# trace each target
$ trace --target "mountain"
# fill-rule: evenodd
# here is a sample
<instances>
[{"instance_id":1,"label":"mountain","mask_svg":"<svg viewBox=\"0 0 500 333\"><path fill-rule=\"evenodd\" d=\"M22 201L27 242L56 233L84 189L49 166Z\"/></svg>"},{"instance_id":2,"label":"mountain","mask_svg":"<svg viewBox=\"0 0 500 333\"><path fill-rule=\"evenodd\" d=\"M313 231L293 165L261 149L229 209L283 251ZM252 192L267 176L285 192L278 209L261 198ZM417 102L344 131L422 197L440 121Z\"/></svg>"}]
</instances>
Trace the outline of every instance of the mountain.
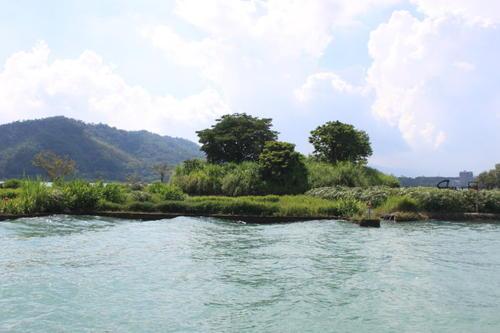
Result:
<instances>
[{"instance_id":1,"label":"mountain","mask_svg":"<svg viewBox=\"0 0 500 333\"><path fill-rule=\"evenodd\" d=\"M102 124L87 124L81 121L60 116L43 119L16 122L0 126L0 179L40 175L42 171L32 165L33 156L42 151L49 150L61 156L68 156L76 162L78 170L76 176L88 179L123 180L132 175L148 180L154 179L155 175L151 168L155 163L167 163L173 165L188 159L203 157L198 145L185 139L162 136L145 131L129 131L121 130Z\"/></svg>"}]
</instances>

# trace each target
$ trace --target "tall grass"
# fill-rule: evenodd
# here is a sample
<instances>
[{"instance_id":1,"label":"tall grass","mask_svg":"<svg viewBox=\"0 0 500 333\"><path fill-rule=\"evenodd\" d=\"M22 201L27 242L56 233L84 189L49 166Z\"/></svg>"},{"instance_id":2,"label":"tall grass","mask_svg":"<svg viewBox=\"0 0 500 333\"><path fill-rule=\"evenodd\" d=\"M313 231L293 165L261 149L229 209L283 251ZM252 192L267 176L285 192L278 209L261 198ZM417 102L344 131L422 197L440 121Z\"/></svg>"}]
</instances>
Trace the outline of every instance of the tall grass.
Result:
<instances>
[{"instance_id":1,"label":"tall grass","mask_svg":"<svg viewBox=\"0 0 500 333\"><path fill-rule=\"evenodd\" d=\"M309 159L306 164L309 171L309 189L334 186L359 187L379 186L382 185L392 187L399 187L399 181L394 176L386 175L375 169L350 162L341 162L334 164L316 161L312 159Z\"/></svg>"}]
</instances>

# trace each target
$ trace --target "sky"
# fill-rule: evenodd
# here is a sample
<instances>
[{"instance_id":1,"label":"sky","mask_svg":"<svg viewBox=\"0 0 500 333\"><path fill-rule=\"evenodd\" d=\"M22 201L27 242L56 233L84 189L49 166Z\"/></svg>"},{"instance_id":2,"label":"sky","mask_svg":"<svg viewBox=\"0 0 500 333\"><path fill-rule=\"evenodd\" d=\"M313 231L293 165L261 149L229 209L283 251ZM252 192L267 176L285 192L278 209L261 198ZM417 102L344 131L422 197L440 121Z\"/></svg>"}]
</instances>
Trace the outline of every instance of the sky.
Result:
<instances>
[{"instance_id":1,"label":"sky","mask_svg":"<svg viewBox=\"0 0 500 333\"><path fill-rule=\"evenodd\" d=\"M220 115L239 112L272 119L280 140L294 143L302 153L309 154L314 150L308 142L309 132L325 122L337 120L351 124L369 133L374 152L369 164L391 174L411 176L456 176L461 169L477 172L492 168L500 158L500 0L103 0L74 1L70 0L0 0L0 123L62 115L94 123L104 123L127 130L145 129L159 134L181 137L197 141L196 131L211 126Z\"/></svg>"}]
</instances>

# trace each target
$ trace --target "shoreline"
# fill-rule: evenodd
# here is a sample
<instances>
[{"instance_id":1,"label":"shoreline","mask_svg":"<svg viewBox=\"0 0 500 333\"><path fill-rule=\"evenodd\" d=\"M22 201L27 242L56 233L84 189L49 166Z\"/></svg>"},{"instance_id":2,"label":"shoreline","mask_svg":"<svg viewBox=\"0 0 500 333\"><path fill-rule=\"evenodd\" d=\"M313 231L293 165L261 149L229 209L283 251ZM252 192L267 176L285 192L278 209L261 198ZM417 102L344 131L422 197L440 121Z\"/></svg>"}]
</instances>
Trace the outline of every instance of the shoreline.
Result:
<instances>
[{"instance_id":1,"label":"shoreline","mask_svg":"<svg viewBox=\"0 0 500 333\"><path fill-rule=\"evenodd\" d=\"M337 220L355 223L363 227L380 227L380 221L400 223L433 221L474 222L495 222L500 223L500 214L488 213L425 213L427 219L419 221L392 221L382 218L357 220L351 217L329 216L268 216L246 215L210 214L169 213L153 212L136 212L114 211L89 211L91 212L71 213L63 213L61 214L72 216L86 216L109 217L113 218L149 221L153 221L165 219L171 219L184 216L189 217L204 217L215 218L233 221L240 221L252 224L272 224L326 220ZM51 213L34 213L32 214L20 214L16 215L6 214L0 214L0 222L14 220L22 218L28 218L45 217L59 214Z\"/></svg>"}]
</instances>

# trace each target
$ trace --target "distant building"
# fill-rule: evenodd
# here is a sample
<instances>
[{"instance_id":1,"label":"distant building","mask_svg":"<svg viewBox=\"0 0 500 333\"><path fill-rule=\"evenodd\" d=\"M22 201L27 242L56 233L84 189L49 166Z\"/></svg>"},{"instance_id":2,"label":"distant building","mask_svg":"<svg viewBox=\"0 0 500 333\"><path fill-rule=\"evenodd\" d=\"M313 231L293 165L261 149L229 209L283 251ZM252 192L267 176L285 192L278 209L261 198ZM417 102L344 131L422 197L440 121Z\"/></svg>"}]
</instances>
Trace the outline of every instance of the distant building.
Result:
<instances>
[{"instance_id":1,"label":"distant building","mask_svg":"<svg viewBox=\"0 0 500 333\"><path fill-rule=\"evenodd\" d=\"M399 180L402 187L415 187L419 186L430 187L435 187L441 181L446 179L450 180L449 186L454 187L467 187L470 182L474 180L473 172L469 171L462 171L459 173L459 177L426 177L422 176L413 178L409 177L399 177Z\"/></svg>"},{"instance_id":2,"label":"distant building","mask_svg":"<svg viewBox=\"0 0 500 333\"><path fill-rule=\"evenodd\" d=\"M470 181L471 183L474 179L474 177L473 172L469 171L463 171L459 173L459 180L462 187L467 187L469 183Z\"/></svg>"}]
</instances>

